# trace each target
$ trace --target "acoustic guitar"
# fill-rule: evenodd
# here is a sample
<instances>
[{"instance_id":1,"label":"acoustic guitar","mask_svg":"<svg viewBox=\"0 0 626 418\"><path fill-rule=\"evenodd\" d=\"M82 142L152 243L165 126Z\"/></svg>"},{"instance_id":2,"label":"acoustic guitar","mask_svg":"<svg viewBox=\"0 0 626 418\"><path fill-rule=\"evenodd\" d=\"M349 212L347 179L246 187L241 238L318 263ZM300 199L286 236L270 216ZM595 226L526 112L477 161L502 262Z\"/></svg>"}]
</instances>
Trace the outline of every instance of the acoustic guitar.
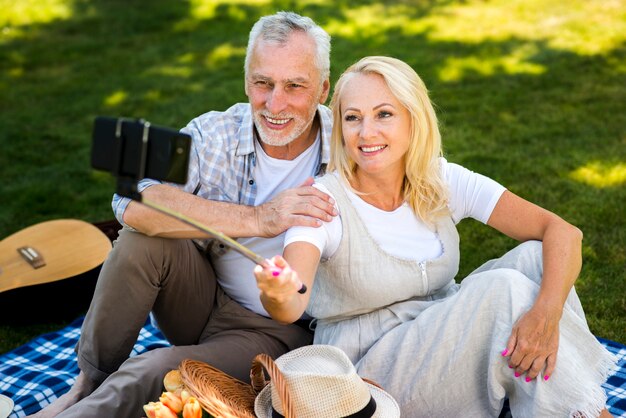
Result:
<instances>
[{"instance_id":1,"label":"acoustic guitar","mask_svg":"<svg viewBox=\"0 0 626 418\"><path fill-rule=\"evenodd\" d=\"M11 235L0 241L0 292L27 286L52 282L72 277L88 271L97 267L103 263L112 247L111 242L105 234L95 226L84 221L73 219L62 219L43 222L30 226Z\"/></svg>"}]
</instances>

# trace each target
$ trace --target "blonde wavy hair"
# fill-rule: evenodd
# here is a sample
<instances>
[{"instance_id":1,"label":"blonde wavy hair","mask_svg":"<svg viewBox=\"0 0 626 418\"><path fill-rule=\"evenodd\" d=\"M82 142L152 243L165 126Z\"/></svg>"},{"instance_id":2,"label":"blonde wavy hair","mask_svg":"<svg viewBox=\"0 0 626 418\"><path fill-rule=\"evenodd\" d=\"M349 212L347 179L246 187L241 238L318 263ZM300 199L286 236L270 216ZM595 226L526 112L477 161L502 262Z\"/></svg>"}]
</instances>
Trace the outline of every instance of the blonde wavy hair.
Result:
<instances>
[{"instance_id":1,"label":"blonde wavy hair","mask_svg":"<svg viewBox=\"0 0 626 418\"><path fill-rule=\"evenodd\" d=\"M405 200L419 218L432 228L436 220L442 216L449 214L447 189L441 176L439 159L442 155L441 138L436 115L423 81L409 65L395 58L380 56L370 56L361 59L346 70L336 83L331 103L334 121L331 140L331 156L328 169L331 171L336 170L349 185L356 170L356 165L345 150L343 137L341 107L341 97L347 81L356 74L376 74L381 75L394 97L409 111L411 118L409 148L407 152L403 193Z\"/></svg>"}]
</instances>

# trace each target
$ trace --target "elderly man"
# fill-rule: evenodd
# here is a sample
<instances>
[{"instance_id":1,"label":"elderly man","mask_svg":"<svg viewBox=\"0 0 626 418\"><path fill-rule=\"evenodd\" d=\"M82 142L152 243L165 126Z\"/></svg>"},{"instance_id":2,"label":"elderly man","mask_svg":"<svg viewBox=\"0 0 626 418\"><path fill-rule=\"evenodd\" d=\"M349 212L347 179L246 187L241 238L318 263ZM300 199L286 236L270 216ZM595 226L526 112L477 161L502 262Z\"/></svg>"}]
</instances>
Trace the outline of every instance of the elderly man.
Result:
<instances>
[{"instance_id":1,"label":"elderly man","mask_svg":"<svg viewBox=\"0 0 626 418\"><path fill-rule=\"evenodd\" d=\"M275 358L290 350L311 343L312 336L305 323L285 325L273 321L261 305L250 261L214 242L199 240L206 236L185 224L115 195L113 205L116 216L125 226L101 272L92 302L84 322L77 350L80 375L70 391L35 416L42 417L138 417L143 415L142 405L160 396L163 376L187 357L204 361L246 382L253 357L262 351ZM223 112L208 112L194 119L182 130L193 138L188 183L182 188L146 179L138 185L144 197L182 213L239 240L261 255L270 257L282 251L284 231L294 225L318 226L337 214L329 197L311 186L312 176L323 173L329 157L329 140L332 122L329 109L323 105L329 94L330 36L309 18L286 12L260 18L251 30L245 63L245 90L250 102L237 104ZM139 332L149 314L173 346L128 358Z\"/></svg>"}]
</instances>

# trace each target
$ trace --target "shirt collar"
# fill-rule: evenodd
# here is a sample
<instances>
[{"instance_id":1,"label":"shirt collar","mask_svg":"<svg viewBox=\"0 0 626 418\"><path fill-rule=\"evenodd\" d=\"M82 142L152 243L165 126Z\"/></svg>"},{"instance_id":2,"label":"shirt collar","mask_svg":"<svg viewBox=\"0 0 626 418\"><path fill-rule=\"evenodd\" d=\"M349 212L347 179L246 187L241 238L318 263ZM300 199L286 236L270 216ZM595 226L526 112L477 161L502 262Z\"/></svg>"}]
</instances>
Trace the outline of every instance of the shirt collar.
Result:
<instances>
[{"instance_id":1,"label":"shirt collar","mask_svg":"<svg viewBox=\"0 0 626 418\"><path fill-rule=\"evenodd\" d=\"M248 104L245 109L243 113L241 122L238 134L238 141L236 153L237 156L244 156L249 154L254 153L254 126L252 114L252 109L250 104Z\"/></svg>"}]
</instances>

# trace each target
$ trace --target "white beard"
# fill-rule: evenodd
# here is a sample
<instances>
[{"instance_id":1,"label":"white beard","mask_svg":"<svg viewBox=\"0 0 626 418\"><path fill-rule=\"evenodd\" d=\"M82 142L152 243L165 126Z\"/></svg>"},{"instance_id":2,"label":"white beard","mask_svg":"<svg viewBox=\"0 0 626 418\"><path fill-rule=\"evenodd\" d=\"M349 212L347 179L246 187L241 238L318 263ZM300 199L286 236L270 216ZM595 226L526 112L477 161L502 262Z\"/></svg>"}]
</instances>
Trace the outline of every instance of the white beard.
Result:
<instances>
[{"instance_id":1,"label":"white beard","mask_svg":"<svg viewBox=\"0 0 626 418\"><path fill-rule=\"evenodd\" d=\"M290 143L301 135L309 127L310 127L317 110L317 103L313 106L312 106L306 119L295 117L289 114L271 115L264 111L260 110L254 113L254 120L260 140L264 143L271 146L284 146ZM291 132L285 135L280 131L275 131L268 128L264 125L264 117L266 116L275 119L283 119L292 118L293 127L291 127Z\"/></svg>"}]
</instances>

